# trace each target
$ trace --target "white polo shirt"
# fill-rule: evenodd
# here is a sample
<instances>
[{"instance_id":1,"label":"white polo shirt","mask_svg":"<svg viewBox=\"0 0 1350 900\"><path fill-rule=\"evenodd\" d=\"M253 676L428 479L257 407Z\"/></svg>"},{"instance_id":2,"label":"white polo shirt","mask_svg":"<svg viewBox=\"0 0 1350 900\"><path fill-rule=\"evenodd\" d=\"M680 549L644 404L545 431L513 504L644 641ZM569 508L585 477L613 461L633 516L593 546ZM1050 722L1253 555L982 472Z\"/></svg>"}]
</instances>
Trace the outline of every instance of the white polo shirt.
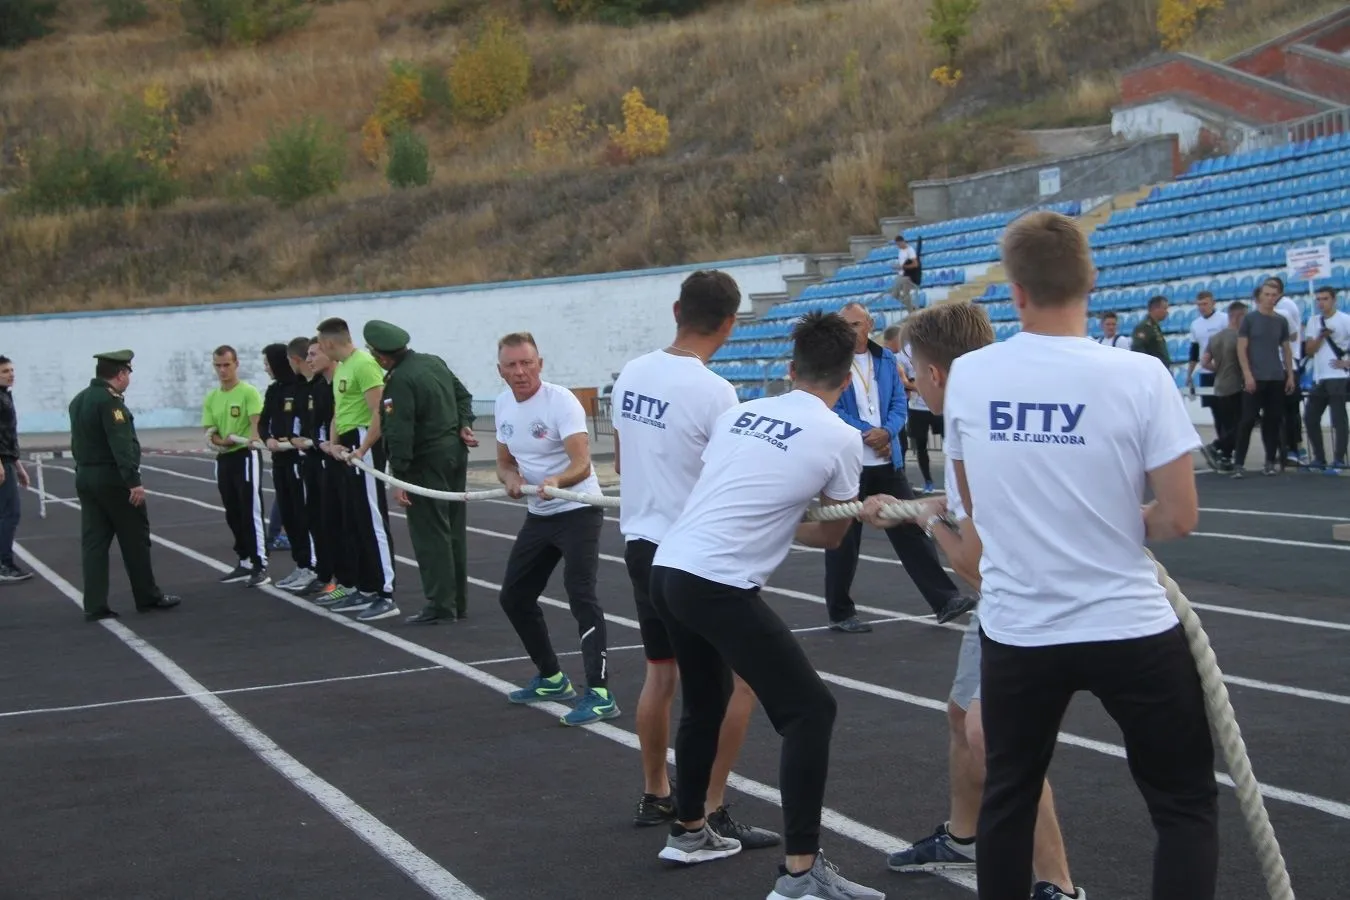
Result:
<instances>
[{"instance_id":1,"label":"white polo shirt","mask_svg":"<svg viewBox=\"0 0 1350 900\"><path fill-rule=\"evenodd\" d=\"M620 484L620 529L628 541L642 539L659 544L687 501L703 468L702 455L718 417L739 402L734 387L695 358L657 350L630 361L623 368L613 386L612 421L619 440Z\"/></svg>"},{"instance_id":2,"label":"white polo shirt","mask_svg":"<svg viewBox=\"0 0 1350 900\"><path fill-rule=\"evenodd\" d=\"M1207 318L1199 316L1193 321L1190 330L1190 341L1199 345L1199 357L1202 361L1209 342L1213 335L1227 328L1227 314L1215 311ZM1199 366L1204 371L1213 371Z\"/></svg>"},{"instance_id":3,"label":"white polo shirt","mask_svg":"<svg viewBox=\"0 0 1350 900\"><path fill-rule=\"evenodd\" d=\"M1035 646L1143 637L1163 632L1178 622L1143 548L1145 532L1141 509L1147 473L1190 452L1202 444L1168 370L1146 354L1118 353L1084 337L1050 337L1021 331L1010 339L961 356L954 362L945 396L946 454L964 463L973 520L983 544L981 620L991 639L1010 645Z\"/></svg>"},{"instance_id":4,"label":"white polo shirt","mask_svg":"<svg viewBox=\"0 0 1350 900\"><path fill-rule=\"evenodd\" d=\"M847 501L858 497L862 464L862 446L857 430L843 421L817 397L799 389L779 396L752 400L732 408L718 418L703 457L703 470L686 504L658 547L652 565L674 568L717 583L742 588L761 587L787 555L797 527L808 504L822 493L833 500Z\"/></svg>"},{"instance_id":5,"label":"white polo shirt","mask_svg":"<svg viewBox=\"0 0 1350 900\"><path fill-rule=\"evenodd\" d=\"M494 411L497 441L507 446L516 462L526 484L538 485L546 478L561 475L572 464L564 446L564 440L573 434L589 434L584 407L571 391L554 383L542 382L536 393L523 402L517 402L509 388L496 398ZM539 515L551 515L587 506L577 502L556 499L542 500L533 493L527 495L529 512ZM577 493L600 494L601 489L593 468L583 481L566 489Z\"/></svg>"},{"instance_id":6,"label":"white polo shirt","mask_svg":"<svg viewBox=\"0 0 1350 900\"><path fill-rule=\"evenodd\" d=\"M1331 331L1331 338L1347 356L1342 359L1350 359L1350 316L1338 310L1331 316L1323 317L1319 311L1315 311L1309 318L1305 332L1306 339L1316 338L1324 327ZM1324 341L1311 362L1314 382L1332 379L1346 379L1350 374L1346 369L1332 368L1330 364L1337 359L1328 342Z\"/></svg>"}]
</instances>

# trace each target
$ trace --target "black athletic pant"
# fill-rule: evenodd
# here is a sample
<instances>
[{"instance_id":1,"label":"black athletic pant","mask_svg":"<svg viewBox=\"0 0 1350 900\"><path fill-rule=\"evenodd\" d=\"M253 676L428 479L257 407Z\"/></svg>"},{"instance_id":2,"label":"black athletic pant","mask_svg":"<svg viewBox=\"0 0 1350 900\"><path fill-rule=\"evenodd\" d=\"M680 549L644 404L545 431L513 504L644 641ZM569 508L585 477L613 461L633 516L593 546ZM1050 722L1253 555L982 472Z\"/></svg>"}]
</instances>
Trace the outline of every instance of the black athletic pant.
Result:
<instances>
[{"instance_id":1,"label":"black athletic pant","mask_svg":"<svg viewBox=\"0 0 1350 900\"><path fill-rule=\"evenodd\" d=\"M312 569L316 566L314 545L311 538L307 510L302 457L297 449L272 454L272 466L275 494L284 529L290 541L292 558L297 568Z\"/></svg>"},{"instance_id":2,"label":"black athletic pant","mask_svg":"<svg viewBox=\"0 0 1350 900\"><path fill-rule=\"evenodd\" d=\"M1296 386L1293 393L1283 395L1283 424L1281 437L1283 450L1289 455L1297 455L1302 441L1302 402L1304 398L1303 392L1297 383L1299 372L1295 369Z\"/></svg>"},{"instance_id":3,"label":"black athletic pant","mask_svg":"<svg viewBox=\"0 0 1350 900\"><path fill-rule=\"evenodd\" d=\"M1242 417L1239 425L1234 456L1234 465L1241 468L1245 462L1252 432L1259 414L1261 421L1261 430L1266 462L1272 464L1279 461L1282 421L1285 405L1284 380L1256 381L1256 392L1242 394Z\"/></svg>"},{"instance_id":4,"label":"black athletic pant","mask_svg":"<svg viewBox=\"0 0 1350 900\"><path fill-rule=\"evenodd\" d=\"M1241 417L1244 392L1240 392L1223 396L1210 396L1211 406L1216 428L1216 439L1214 444L1221 452L1230 456L1234 453Z\"/></svg>"},{"instance_id":5,"label":"black athletic pant","mask_svg":"<svg viewBox=\"0 0 1350 900\"><path fill-rule=\"evenodd\" d=\"M1321 421L1328 407L1331 411L1331 421L1333 436L1333 452L1332 462L1345 462L1347 458L1348 431L1347 426L1347 378L1323 379L1316 383L1309 394L1306 410L1306 422L1309 444L1314 462L1327 463Z\"/></svg>"},{"instance_id":6,"label":"black athletic pant","mask_svg":"<svg viewBox=\"0 0 1350 900\"><path fill-rule=\"evenodd\" d=\"M1179 624L1161 634L1143 638L1019 648L994 641L981 630L981 701L986 750L986 778L977 828L977 876L979 900L1025 900L1032 877L1033 837L1038 804L1063 715L1074 693L1087 690L1096 696L1122 731L1130 772L1144 799L1156 832L1152 900L1214 900L1216 888L1218 853L1218 806L1213 744L1196 665Z\"/></svg>"},{"instance_id":7,"label":"black athletic pant","mask_svg":"<svg viewBox=\"0 0 1350 900\"><path fill-rule=\"evenodd\" d=\"M952 600L960 596L960 591L944 570L934 542L925 536L919 525L907 524L884 530L905 570L934 613L940 614ZM864 524L859 521L853 523L837 549L825 551L826 584L825 589L828 616L831 622L841 622L855 615L856 609L850 590L856 571ZM914 499L915 495L903 470L885 463L862 467L860 487L860 500L875 494L887 494L903 500Z\"/></svg>"},{"instance_id":8,"label":"black athletic pant","mask_svg":"<svg viewBox=\"0 0 1350 900\"><path fill-rule=\"evenodd\" d=\"M754 589L732 588L673 568L653 566L650 590L653 603L667 626L681 678L682 710L675 741L677 779L675 790L678 820L688 823L702 818L721 725L733 689L732 670L752 688L777 733L782 737L779 780L785 827L785 853L805 856L819 851L820 824L837 703L786 625Z\"/></svg>"},{"instance_id":9,"label":"black athletic pant","mask_svg":"<svg viewBox=\"0 0 1350 900\"><path fill-rule=\"evenodd\" d=\"M941 436L943 428L943 418L927 410L919 410L909 409L906 429L912 440L916 459L922 475L926 483L932 483L928 442L930 429L934 435Z\"/></svg>"},{"instance_id":10,"label":"black athletic pant","mask_svg":"<svg viewBox=\"0 0 1350 900\"><path fill-rule=\"evenodd\" d=\"M341 527L353 553L356 587L360 592L390 599L395 588L394 553L389 525L386 490L379 480L361 468L338 461L342 470L340 479L342 498ZM364 460L377 471L385 471L386 459L382 441L377 441L365 455ZM341 434L339 441L343 447L355 450L368 433L364 427Z\"/></svg>"},{"instance_id":11,"label":"black athletic pant","mask_svg":"<svg viewBox=\"0 0 1350 900\"><path fill-rule=\"evenodd\" d=\"M317 578L325 584L333 580L333 555L331 547L331 527L325 520L326 511L330 508L328 503L325 464L326 455L316 448L303 452L300 464L304 494L304 507L309 536L313 546L314 558L313 570Z\"/></svg>"},{"instance_id":12,"label":"black athletic pant","mask_svg":"<svg viewBox=\"0 0 1350 900\"><path fill-rule=\"evenodd\" d=\"M226 520L234 539L234 551L239 561L249 561L255 569L265 568L267 560L265 510L262 488L263 476L262 452L251 447L218 454L216 462L216 477L219 494L225 510Z\"/></svg>"},{"instance_id":13,"label":"black athletic pant","mask_svg":"<svg viewBox=\"0 0 1350 900\"><path fill-rule=\"evenodd\" d=\"M322 460L322 528L329 555L327 575L331 581L342 587L355 588L358 580L356 539L354 534L344 527L344 485L350 474L348 465L325 454ZM324 570L318 573L323 578Z\"/></svg>"},{"instance_id":14,"label":"black athletic pant","mask_svg":"<svg viewBox=\"0 0 1350 900\"><path fill-rule=\"evenodd\" d=\"M538 599L560 559L565 567L563 581L571 611L577 623L588 688L607 688L607 641L604 615L596 594L600 536L603 523L603 510L587 506L549 515L527 514L508 559L499 598L500 604L542 677L552 677L561 671Z\"/></svg>"}]
</instances>

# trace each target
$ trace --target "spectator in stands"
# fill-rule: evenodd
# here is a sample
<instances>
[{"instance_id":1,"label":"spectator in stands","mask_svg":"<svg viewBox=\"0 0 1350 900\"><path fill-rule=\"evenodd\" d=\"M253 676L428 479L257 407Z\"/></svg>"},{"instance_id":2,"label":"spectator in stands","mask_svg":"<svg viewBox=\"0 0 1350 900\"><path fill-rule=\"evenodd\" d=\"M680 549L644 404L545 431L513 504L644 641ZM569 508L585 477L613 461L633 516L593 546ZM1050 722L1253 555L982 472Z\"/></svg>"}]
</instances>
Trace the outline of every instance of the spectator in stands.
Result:
<instances>
[{"instance_id":1,"label":"spectator in stands","mask_svg":"<svg viewBox=\"0 0 1350 900\"><path fill-rule=\"evenodd\" d=\"M1285 284L1280 277L1271 277L1264 282L1275 286L1279 298L1274 309L1289 323L1291 345L1293 356L1294 386L1292 392L1287 394L1284 401L1282 438L1283 452L1281 459L1287 464L1296 466L1307 460L1300 452L1302 437L1302 425L1301 408L1303 397L1302 389L1300 384L1303 364L1303 347L1301 310L1297 302L1285 295Z\"/></svg>"},{"instance_id":2,"label":"spectator in stands","mask_svg":"<svg viewBox=\"0 0 1350 900\"><path fill-rule=\"evenodd\" d=\"M1256 314L1245 317L1239 328L1238 355L1244 378L1243 410L1234 453L1232 477L1242 478L1252 430L1259 414L1262 421L1262 438L1266 456L1263 474L1270 476L1277 474L1285 398L1295 390L1291 334L1287 319L1275 311L1280 288L1271 280L1261 286Z\"/></svg>"},{"instance_id":3,"label":"spectator in stands","mask_svg":"<svg viewBox=\"0 0 1350 900\"><path fill-rule=\"evenodd\" d=\"M1201 448L1208 463L1217 472L1230 472L1238 427L1241 418L1243 398L1243 375L1237 349L1239 331L1248 306L1239 300L1229 304L1226 317L1227 327L1210 337L1202 361L1203 367L1213 373L1213 391L1211 408L1215 423L1216 435L1215 440Z\"/></svg>"},{"instance_id":4,"label":"spectator in stands","mask_svg":"<svg viewBox=\"0 0 1350 900\"><path fill-rule=\"evenodd\" d=\"M1170 367L1171 361L1161 324L1168 316L1168 299L1164 296L1158 295L1149 299L1147 316L1134 330L1132 337L1131 350L1148 354L1157 357L1165 367Z\"/></svg>"},{"instance_id":5,"label":"spectator in stands","mask_svg":"<svg viewBox=\"0 0 1350 900\"><path fill-rule=\"evenodd\" d=\"M1131 340L1125 336L1118 334L1118 317L1114 311L1107 311L1101 316L1102 336L1096 338L1096 342L1110 347L1122 349L1131 349Z\"/></svg>"},{"instance_id":6,"label":"spectator in stands","mask_svg":"<svg viewBox=\"0 0 1350 900\"><path fill-rule=\"evenodd\" d=\"M909 311L913 310L912 294L916 290L920 280L920 263L916 252L901 234L896 236L897 260L893 265L897 271L897 277L890 294L902 302Z\"/></svg>"},{"instance_id":7,"label":"spectator in stands","mask_svg":"<svg viewBox=\"0 0 1350 900\"><path fill-rule=\"evenodd\" d=\"M1215 301L1212 293L1206 289L1197 294L1196 303L1199 314L1192 323L1190 330L1189 365L1187 375L1187 382L1191 395L1195 396L1197 384L1196 371L1198 365L1201 369L1198 379L1198 386L1204 388L1214 386L1215 373L1202 363L1211 337L1227 328L1227 317L1215 314ZM1204 396L1201 401L1202 407L1209 408L1217 431L1218 427L1218 415L1214 411L1213 396Z\"/></svg>"},{"instance_id":8,"label":"spectator in stands","mask_svg":"<svg viewBox=\"0 0 1350 900\"><path fill-rule=\"evenodd\" d=\"M1347 443L1350 438L1347 428L1347 379L1350 375L1350 316L1338 310L1335 290L1329 287L1316 290L1316 309L1307 322L1305 350L1313 369L1314 385L1308 397L1306 420L1309 446L1312 454L1311 465L1315 468L1324 468L1326 462L1321 425L1322 416L1329 406L1331 413L1334 452L1332 472L1347 467Z\"/></svg>"}]
</instances>

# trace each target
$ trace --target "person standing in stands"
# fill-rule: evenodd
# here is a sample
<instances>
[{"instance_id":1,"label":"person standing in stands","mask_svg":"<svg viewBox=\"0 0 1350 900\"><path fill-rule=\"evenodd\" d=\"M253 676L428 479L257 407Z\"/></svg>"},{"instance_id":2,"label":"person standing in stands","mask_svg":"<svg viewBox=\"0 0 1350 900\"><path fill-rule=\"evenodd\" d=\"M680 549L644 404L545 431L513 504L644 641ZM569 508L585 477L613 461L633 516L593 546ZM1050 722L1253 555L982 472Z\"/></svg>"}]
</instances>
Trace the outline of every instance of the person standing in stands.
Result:
<instances>
[{"instance_id":1,"label":"person standing in stands","mask_svg":"<svg viewBox=\"0 0 1350 900\"><path fill-rule=\"evenodd\" d=\"M907 415L905 391L901 387L898 362L890 351L869 340L874 321L864 305L854 302L847 304L838 312L855 334L851 386L846 386L835 399L833 410L838 417L857 431L863 457L860 492L863 499L877 492L909 500L916 497L906 477L899 440ZM976 598L964 596L943 569L935 544L913 525L890 529L885 532L906 572L941 623L974 609ZM871 632L871 626L859 620L851 593L862 538L862 522L855 521L836 548L825 550L825 593L830 629L848 633Z\"/></svg>"},{"instance_id":2,"label":"person standing in stands","mask_svg":"<svg viewBox=\"0 0 1350 900\"><path fill-rule=\"evenodd\" d=\"M1350 436L1347 429L1347 379L1350 375L1350 316L1338 310L1335 290L1328 286L1315 291L1317 310L1309 318L1306 331L1308 335L1305 348L1313 368L1314 385L1309 395L1306 413L1308 440L1312 455L1311 465L1316 468L1326 468L1326 460L1321 421L1325 410L1330 407L1333 438L1332 471L1347 468L1347 441Z\"/></svg>"},{"instance_id":3,"label":"person standing in stands","mask_svg":"<svg viewBox=\"0 0 1350 900\"><path fill-rule=\"evenodd\" d=\"M1280 288L1272 281L1267 281L1260 289L1256 313L1245 317L1239 329L1238 356L1244 379L1243 411L1238 430L1234 455L1232 478L1245 477L1244 466L1252 431L1259 414L1265 453L1264 476L1277 475L1285 399L1295 389L1290 327L1287 320L1275 310Z\"/></svg>"},{"instance_id":4,"label":"person standing in stands","mask_svg":"<svg viewBox=\"0 0 1350 900\"><path fill-rule=\"evenodd\" d=\"M380 415L381 433L393 478L437 491L462 492L466 489L468 449L479 445L473 430L472 396L439 356L409 349L410 334L394 324L372 319L364 325L363 336L379 364L387 371ZM405 619L406 624L434 624L441 620L455 621L466 616L467 606L466 503L414 496L397 487L394 492L396 502L407 510L407 522L427 604L421 612Z\"/></svg>"},{"instance_id":5,"label":"person standing in stands","mask_svg":"<svg viewBox=\"0 0 1350 900\"><path fill-rule=\"evenodd\" d=\"M323 354L337 363L334 375L334 414L330 454L346 467L341 476L341 527L347 534L355 555L357 592L328 607L335 612L358 612L357 620L368 622L400 615L392 596L395 589L394 555L385 488L370 472L351 464L347 460L366 460L373 469L384 472L387 457L381 440L379 412L384 386L384 371L368 351L355 347L346 321L330 317L319 324L318 333Z\"/></svg>"},{"instance_id":6,"label":"person standing in stands","mask_svg":"<svg viewBox=\"0 0 1350 900\"><path fill-rule=\"evenodd\" d=\"M1168 315L1168 299L1164 296L1158 295L1149 299L1147 315L1134 330L1132 337L1131 350L1148 354L1158 358L1165 368L1170 368L1171 362L1166 340L1161 325Z\"/></svg>"},{"instance_id":7,"label":"person standing in stands","mask_svg":"<svg viewBox=\"0 0 1350 900\"><path fill-rule=\"evenodd\" d=\"M909 245L903 234L898 234L895 239L897 258L891 265L898 271L891 289L891 295L902 302L907 310L913 311L914 306L912 298L918 286L921 276L920 261L914 248Z\"/></svg>"},{"instance_id":8,"label":"person standing in stands","mask_svg":"<svg viewBox=\"0 0 1350 900\"><path fill-rule=\"evenodd\" d=\"M1118 333L1118 317L1114 311L1107 311L1100 316L1103 335L1095 339L1097 343L1110 347L1127 350L1131 349L1131 339Z\"/></svg>"},{"instance_id":9,"label":"person standing in stands","mask_svg":"<svg viewBox=\"0 0 1350 900\"><path fill-rule=\"evenodd\" d=\"M296 373L286 344L274 343L263 347L265 369L272 380L265 391L258 429L259 436L271 454L272 470L276 502L280 510L295 567L291 573L277 582L277 587L287 590L306 588L313 582L316 562L306 519L300 448L281 449L281 441L291 445L292 439L300 437L299 410L306 382Z\"/></svg>"},{"instance_id":10,"label":"person standing in stands","mask_svg":"<svg viewBox=\"0 0 1350 900\"><path fill-rule=\"evenodd\" d=\"M217 486L225 511L226 520L233 536L237 565L220 579L220 583L246 582L248 587L259 587L270 582L267 569L266 531L263 495L263 465L261 451L250 444L259 441L258 429L264 400L256 387L239 379L237 353L233 347L223 344L213 352L212 361L219 385L208 394L203 404L202 425L208 429L208 439L217 451L216 466ZM230 439L243 439L242 443Z\"/></svg>"},{"instance_id":11,"label":"person standing in stands","mask_svg":"<svg viewBox=\"0 0 1350 900\"><path fill-rule=\"evenodd\" d=\"M1274 286L1279 298L1275 305L1275 311L1289 323L1291 349L1293 356L1294 388L1284 397L1283 422L1281 433L1282 452L1280 456L1282 466L1291 465L1296 467L1307 460L1301 451L1302 437L1302 403L1304 398L1301 381L1305 363L1303 352L1302 316L1299 304L1285 294L1285 284L1280 277L1271 277L1265 282Z\"/></svg>"},{"instance_id":12,"label":"person standing in stands","mask_svg":"<svg viewBox=\"0 0 1350 900\"><path fill-rule=\"evenodd\" d=\"M16 565L13 555L13 545L21 516L21 490L29 487L28 473L19 457L20 450L17 435L17 416L11 390L15 380L15 366L8 357L0 356L0 584L29 580L33 574L22 570Z\"/></svg>"},{"instance_id":13,"label":"person standing in stands","mask_svg":"<svg viewBox=\"0 0 1350 900\"><path fill-rule=\"evenodd\" d=\"M1225 473L1232 471L1232 461L1242 409L1244 388L1243 375L1237 348L1240 328L1247 311L1247 305L1239 300L1228 304L1226 316L1228 327L1209 338L1203 360L1203 367L1214 374L1213 381L1212 409L1216 430L1215 440L1201 447L1207 462L1216 472Z\"/></svg>"}]
</instances>

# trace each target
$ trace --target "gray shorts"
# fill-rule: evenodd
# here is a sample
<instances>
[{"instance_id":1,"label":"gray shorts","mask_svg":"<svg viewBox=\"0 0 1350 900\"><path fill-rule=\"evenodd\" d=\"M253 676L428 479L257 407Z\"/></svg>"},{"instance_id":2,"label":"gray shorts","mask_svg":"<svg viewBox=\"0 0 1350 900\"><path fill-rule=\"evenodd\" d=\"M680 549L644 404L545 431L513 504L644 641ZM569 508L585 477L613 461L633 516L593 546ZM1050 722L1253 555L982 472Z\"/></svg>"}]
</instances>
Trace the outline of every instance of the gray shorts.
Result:
<instances>
[{"instance_id":1,"label":"gray shorts","mask_svg":"<svg viewBox=\"0 0 1350 900\"><path fill-rule=\"evenodd\" d=\"M968 627L963 637L960 647L957 668L950 695L952 701L963 710L968 710L972 701L980 699L980 683L981 651L978 612L972 610Z\"/></svg>"}]
</instances>

